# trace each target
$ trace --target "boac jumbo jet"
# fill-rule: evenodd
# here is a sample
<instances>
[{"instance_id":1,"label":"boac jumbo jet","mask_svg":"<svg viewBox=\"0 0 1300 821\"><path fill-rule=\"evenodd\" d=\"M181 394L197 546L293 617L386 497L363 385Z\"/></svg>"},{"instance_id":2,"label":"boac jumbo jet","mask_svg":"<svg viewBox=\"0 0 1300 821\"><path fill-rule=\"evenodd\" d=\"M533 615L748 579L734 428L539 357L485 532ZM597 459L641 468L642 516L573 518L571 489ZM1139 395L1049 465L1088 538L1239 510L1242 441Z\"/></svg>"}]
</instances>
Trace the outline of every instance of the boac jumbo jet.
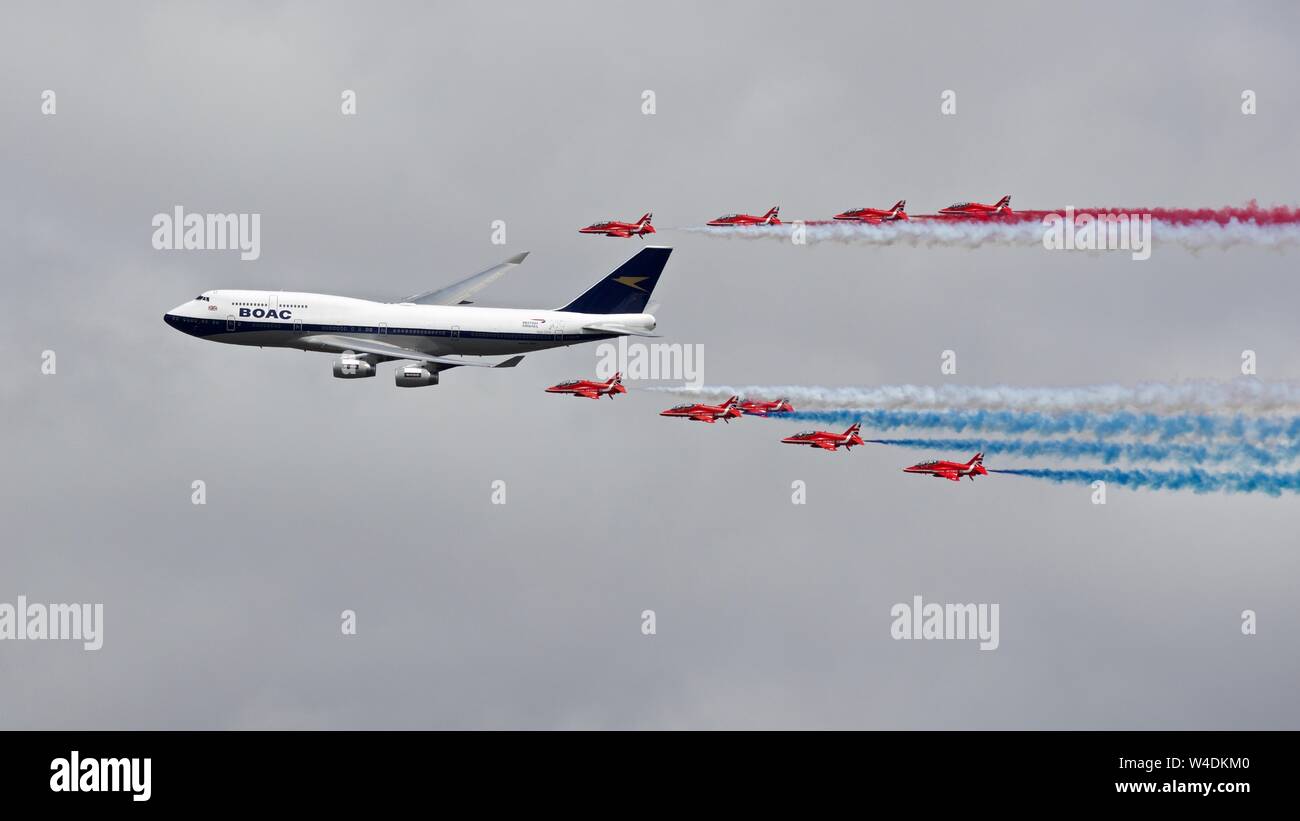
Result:
<instances>
[{"instance_id":1,"label":"boac jumbo jet","mask_svg":"<svg viewBox=\"0 0 1300 821\"><path fill-rule=\"evenodd\" d=\"M215 290L206 292L164 314L165 323L189 335L233 344L280 347L339 354L332 371L339 378L374 377L378 363L396 360L413 362L398 368L394 377L398 387L438 385L440 371L460 366L513 367L529 352L624 336L655 336L656 318L643 312L671 252L670 247L647 247L564 307L550 310L471 307L470 297L525 260L526 252L454 284L389 303L331 295L269 291ZM460 358L517 354L497 363Z\"/></svg>"}]
</instances>

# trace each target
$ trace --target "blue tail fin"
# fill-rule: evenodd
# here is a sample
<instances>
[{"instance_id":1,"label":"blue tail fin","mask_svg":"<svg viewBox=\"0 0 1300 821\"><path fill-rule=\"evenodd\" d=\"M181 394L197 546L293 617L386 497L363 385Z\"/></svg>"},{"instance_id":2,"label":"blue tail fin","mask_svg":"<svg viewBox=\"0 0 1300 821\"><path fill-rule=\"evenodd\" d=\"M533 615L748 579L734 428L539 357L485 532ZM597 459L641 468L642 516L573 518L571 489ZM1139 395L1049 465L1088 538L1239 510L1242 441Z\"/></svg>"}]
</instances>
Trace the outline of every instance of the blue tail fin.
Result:
<instances>
[{"instance_id":1,"label":"blue tail fin","mask_svg":"<svg viewBox=\"0 0 1300 821\"><path fill-rule=\"evenodd\" d=\"M642 313L673 249L667 247L651 246L642 250L612 273L598 282L576 299L558 310L567 312L601 314Z\"/></svg>"}]
</instances>

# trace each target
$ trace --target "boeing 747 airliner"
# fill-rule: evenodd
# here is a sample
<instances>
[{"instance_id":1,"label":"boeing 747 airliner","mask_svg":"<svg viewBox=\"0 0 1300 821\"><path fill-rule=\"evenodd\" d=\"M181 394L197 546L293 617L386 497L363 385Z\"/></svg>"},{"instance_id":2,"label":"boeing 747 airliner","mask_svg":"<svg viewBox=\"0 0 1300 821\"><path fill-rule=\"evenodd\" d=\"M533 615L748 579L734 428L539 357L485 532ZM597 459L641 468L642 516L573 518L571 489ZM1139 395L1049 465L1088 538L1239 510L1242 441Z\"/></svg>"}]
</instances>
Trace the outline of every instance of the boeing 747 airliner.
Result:
<instances>
[{"instance_id":1,"label":"boeing 747 airliner","mask_svg":"<svg viewBox=\"0 0 1300 821\"><path fill-rule=\"evenodd\" d=\"M395 380L399 387L438 385L440 371L460 366L513 367L529 352L625 336L655 336L656 319L644 311L672 249L648 246L566 306L551 310L472 307L470 297L525 260L526 252L454 284L391 303L320 294L267 291L215 290L206 292L164 314L165 323L191 336L234 344L290 348L339 354L332 371L340 379L374 377L379 362L412 361L397 368ZM513 355L501 362L487 362L460 357Z\"/></svg>"}]
</instances>

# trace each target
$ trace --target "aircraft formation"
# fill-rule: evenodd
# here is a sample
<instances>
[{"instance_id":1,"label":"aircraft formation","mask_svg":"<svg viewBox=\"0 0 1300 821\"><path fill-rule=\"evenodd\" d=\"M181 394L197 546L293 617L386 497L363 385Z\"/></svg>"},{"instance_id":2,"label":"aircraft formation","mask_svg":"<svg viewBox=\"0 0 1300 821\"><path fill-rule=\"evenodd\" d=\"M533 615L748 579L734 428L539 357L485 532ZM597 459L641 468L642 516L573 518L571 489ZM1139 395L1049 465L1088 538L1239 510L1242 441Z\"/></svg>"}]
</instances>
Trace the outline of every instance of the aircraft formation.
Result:
<instances>
[{"instance_id":1,"label":"aircraft formation","mask_svg":"<svg viewBox=\"0 0 1300 821\"><path fill-rule=\"evenodd\" d=\"M165 313L163 319L170 327L195 338L237 345L286 348L334 354L333 375L344 380L374 377L381 363L398 362L393 378L397 387L437 386L442 371L458 367L512 368L534 351L628 336L653 336L657 322L645 308L671 253L671 248L649 245L560 309L515 309L478 307L471 297L525 260L525 252L448 286L418 293L390 303L327 294L248 290L208 290ZM662 411L660 416L713 424L749 416L771 417L795 411L787 398L771 400L733 396L720 405L684 403ZM574 379L545 388L547 393L597 400L627 393L620 372L605 381ZM781 442L833 451L865 445L858 423L843 432L805 431L783 438ZM962 476L986 475L980 453L968 463L928 462L904 470L957 481ZM583 230L613 236L638 236L654 232L649 212L635 223L600 223ZM762 216L732 215L720 219L720 225L779 225L777 207ZM901 200L879 219L905 219ZM994 206L978 206L993 213L1006 205L1006 199ZM853 218L877 218L858 208ZM483 361L482 356L507 356L501 361Z\"/></svg>"},{"instance_id":2,"label":"aircraft formation","mask_svg":"<svg viewBox=\"0 0 1300 821\"><path fill-rule=\"evenodd\" d=\"M1019 214L1011 209L1009 194L994 203L959 202L940 209L936 213L909 215L906 211L906 200L900 200L888 209L865 207L852 208L835 215L832 221L865 223L876 225L914 220L965 220L982 221L1018 218ZM651 223L653 215L648 212L635 222L624 222L613 220L598 222L580 229L578 233L624 238L636 236L644 239L645 234L656 233ZM707 221L706 226L743 228L781 225L778 206L774 206L761 216L743 213L732 213ZM1036 216L1041 212L1025 212Z\"/></svg>"},{"instance_id":3,"label":"aircraft formation","mask_svg":"<svg viewBox=\"0 0 1300 821\"><path fill-rule=\"evenodd\" d=\"M713 424L719 421L726 423L747 415L769 417L794 412L794 408L787 398L772 400L745 398L734 395L721 404L683 403L661 411L660 416ZM868 442L861 437L861 423L855 423L841 433L818 430L804 431L782 438L781 443L812 447L834 452L841 448L849 451L855 446L865 446ZM924 475L958 481L964 476L973 481L975 475L989 475L982 464L983 454L978 453L966 463L938 460L924 462L902 469L906 473ZM612 399L615 393L627 393L621 381L621 374L617 373L605 382L580 379L563 382L545 389L547 393L565 394L594 399L606 394Z\"/></svg>"}]
</instances>

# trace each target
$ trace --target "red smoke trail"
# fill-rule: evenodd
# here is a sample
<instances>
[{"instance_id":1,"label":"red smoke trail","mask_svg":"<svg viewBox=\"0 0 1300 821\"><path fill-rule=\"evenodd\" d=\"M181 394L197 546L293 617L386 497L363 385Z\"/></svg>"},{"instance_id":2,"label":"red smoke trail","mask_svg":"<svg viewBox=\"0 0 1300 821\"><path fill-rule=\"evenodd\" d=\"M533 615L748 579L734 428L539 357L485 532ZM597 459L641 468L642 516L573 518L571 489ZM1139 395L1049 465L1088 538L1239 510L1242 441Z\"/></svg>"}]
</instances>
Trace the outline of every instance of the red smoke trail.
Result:
<instances>
[{"instance_id":1,"label":"red smoke trail","mask_svg":"<svg viewBox=\"0 0 1300 821\"><path fill-rule=\"evenodd\" d=\"M1075 214L1150 214L1153 219L1175 225L1210 223L1225 225L1233 221L1262 225L1300 225L1300 208L1284 206L1261 207L1253 199L1244 206L1231 206L1215 209L1208 208L1110 207L1095 207L1074 208ZM1050 212L1064 217L1064 208L1050 211L1032 211L1016 212L1015 216L1028 220L1040 220Z\"/></svg>"},{"instance_id":2,"label":"red smoke trail","mask_svg":"<svg viewBox=\"0 0 1300 821\"><path fill-rule=\"evenodd\" d=\"M1097 215L1108 214L1151 215L1152 219L1170 225L1186 225L1212 223L1224 226L1234 221L1265 226L1300 225L1300 207L1280 206L1262 207L1252 200L1243 206L1229 206L1218 208L1105 207L1077 207L1073 208L1076 218L1081 214ZM974 217L966 219L925 214L915 214L910 217L914 221L962 224L983 222L1009 224L1041 221L1046 215L1054 214L1064 218L1065 208L1042 210L1016 210L1009 214L984 218ZM859 225L872 223L845 222L832 220L808 220L806 225L854 224ZM885 226L899 223L880 223Z\"/></svg>"}]
</instances>

